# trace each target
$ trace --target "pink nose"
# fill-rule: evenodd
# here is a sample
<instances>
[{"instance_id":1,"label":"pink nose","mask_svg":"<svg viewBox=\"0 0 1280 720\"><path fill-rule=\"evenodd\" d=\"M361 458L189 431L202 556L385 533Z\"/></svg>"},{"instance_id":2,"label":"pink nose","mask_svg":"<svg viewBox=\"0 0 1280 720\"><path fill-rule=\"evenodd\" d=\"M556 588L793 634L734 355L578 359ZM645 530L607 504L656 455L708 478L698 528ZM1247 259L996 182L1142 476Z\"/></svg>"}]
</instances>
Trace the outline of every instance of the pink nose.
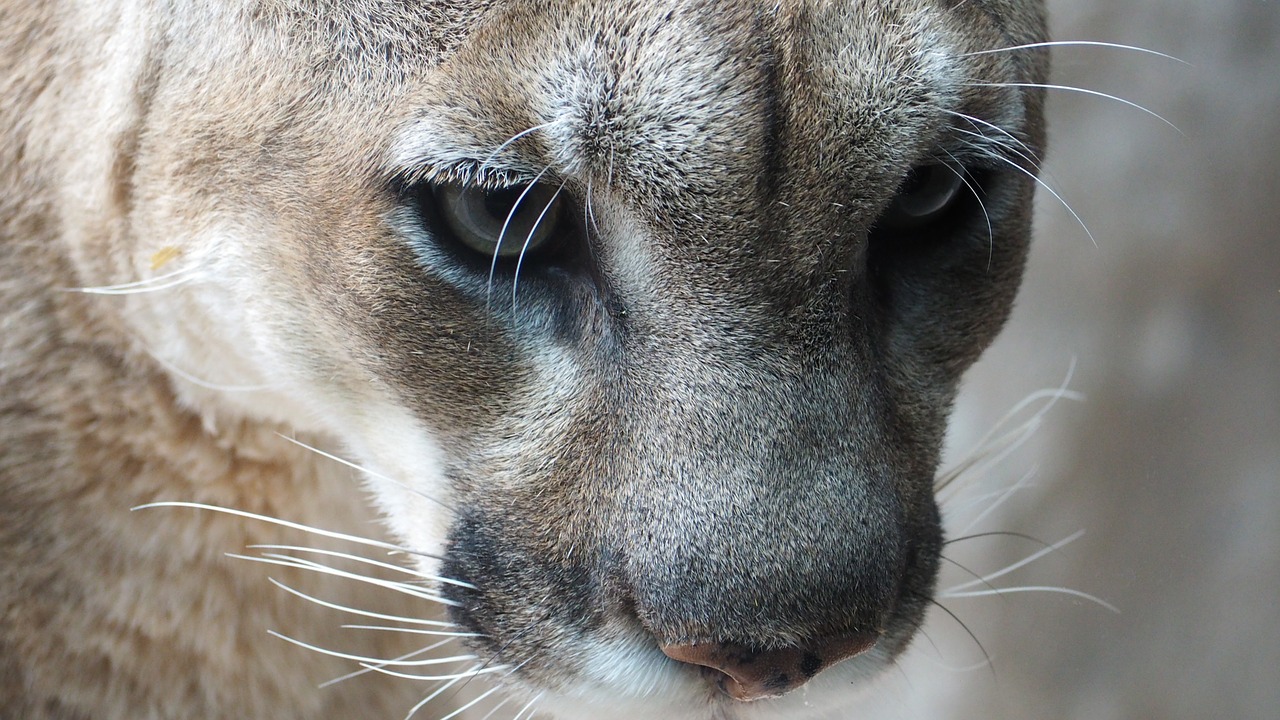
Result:
<instances>
[{"instance_id":1,"label":"pink nose","mask_svg":"<svg viewBox=\"0 0 1280 720\"><path fill-rule=\"evenodd\" d=\"M750 701L781 695L802 685L822 670L841 661L866 652L875 645L877 638L875 634L850 634L812 642L806 646L773 650L756 650L745 646L727 643L665 645L660 648L668 656L677 661L710 669L720 688L731 697L740 701Z\"/></svg>"}]
</instances>

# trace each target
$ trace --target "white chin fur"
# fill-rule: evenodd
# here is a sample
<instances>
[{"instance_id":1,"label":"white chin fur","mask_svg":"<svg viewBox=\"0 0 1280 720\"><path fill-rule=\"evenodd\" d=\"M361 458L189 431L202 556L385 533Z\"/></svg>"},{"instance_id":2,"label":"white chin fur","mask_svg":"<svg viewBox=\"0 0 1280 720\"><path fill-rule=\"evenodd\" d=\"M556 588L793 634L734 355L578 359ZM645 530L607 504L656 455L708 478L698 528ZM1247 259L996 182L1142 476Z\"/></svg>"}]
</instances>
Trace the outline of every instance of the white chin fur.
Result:
<instances>
[{"instance_id":1,"label":"white chin fur","mask_svg":"<svg viewBox=\"0 0 1280 720\"><path fill-rule=\"evenodd\" d=\"M701 677L697 670L670 660L651 644L629 641L597 642L582 653L582 666L563 692L543 694L537 706L559 720L742 720L847 720L869 680L889 661L875 651L827 669L805 685L779 698L746 703L733 701Z\"/></svg>"}]
</instances>

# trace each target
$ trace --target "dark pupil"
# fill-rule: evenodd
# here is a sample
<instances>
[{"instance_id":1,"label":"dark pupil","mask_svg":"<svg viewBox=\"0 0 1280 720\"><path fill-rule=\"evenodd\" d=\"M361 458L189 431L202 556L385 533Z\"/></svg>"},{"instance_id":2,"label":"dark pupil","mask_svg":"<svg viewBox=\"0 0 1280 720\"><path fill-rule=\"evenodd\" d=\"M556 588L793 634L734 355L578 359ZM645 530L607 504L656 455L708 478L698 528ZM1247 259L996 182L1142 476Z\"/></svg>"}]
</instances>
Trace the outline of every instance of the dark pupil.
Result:
<instances>
[{"instance_id":1,"label":"dark pupil","mask_svg":"<svg viewBox=\"0 0 1280 720\"><path fill-rule=\"evenodd\" d=\"M484 210L492 217L505 221L525 190L525 186L515 186L494 190L486 191L484 197Z\"/></svg>"}]
</instances>

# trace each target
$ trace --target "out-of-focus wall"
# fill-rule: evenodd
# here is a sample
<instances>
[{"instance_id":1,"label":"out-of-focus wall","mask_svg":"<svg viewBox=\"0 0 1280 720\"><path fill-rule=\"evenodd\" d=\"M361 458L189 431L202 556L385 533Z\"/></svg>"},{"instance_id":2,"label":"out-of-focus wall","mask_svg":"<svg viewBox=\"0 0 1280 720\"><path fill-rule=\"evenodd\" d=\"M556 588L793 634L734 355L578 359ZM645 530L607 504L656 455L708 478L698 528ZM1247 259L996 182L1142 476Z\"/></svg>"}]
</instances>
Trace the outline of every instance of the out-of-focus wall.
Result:
<instances>
[{"instance_id":1,"label":"out-of-focus wall","mask_svg":"<svg viewBox=\"0 0 1280 720\"><path fill-rule=\"evenodd\" d=\"M1119 102L1063 91L1051 92L1051 157L1044 176L1088 225L1097 246L1050 193L1040 193L1037 237L1019 305L1006 332L968 377L952 437L954 463L1003 413L1036 388L1058 385L1075 357L1071 388L1087 396L1083 402L1058 402L1031 441L944 505L957 534L994 498L981 498L1033 473L1022 488L968 533L1001 530L1030 534L1051 543L1085 530L1079 541L990 583L994 586L1057 586L1092 594L1118 607L1120 614L1068 595L1035 592L941 601L970 628L992 659L989 668L973 640L939 609L899 673L878 682L885 717L1037 719L1187 718L1272 719L1280 715L1280 3L1265 0L1050 0L1055 39L1104 41L1143 46L1183 58L1189 66L1133 52L1092 47L1055 48L1054 82L1119 95L1164 115L1186 134ZM1006 536L953 543L946 554L979 574L997 569L1041 548L1031 541ZM952 564L944 572L943 590L973 578Z\"/></svg>"}]
</instances>

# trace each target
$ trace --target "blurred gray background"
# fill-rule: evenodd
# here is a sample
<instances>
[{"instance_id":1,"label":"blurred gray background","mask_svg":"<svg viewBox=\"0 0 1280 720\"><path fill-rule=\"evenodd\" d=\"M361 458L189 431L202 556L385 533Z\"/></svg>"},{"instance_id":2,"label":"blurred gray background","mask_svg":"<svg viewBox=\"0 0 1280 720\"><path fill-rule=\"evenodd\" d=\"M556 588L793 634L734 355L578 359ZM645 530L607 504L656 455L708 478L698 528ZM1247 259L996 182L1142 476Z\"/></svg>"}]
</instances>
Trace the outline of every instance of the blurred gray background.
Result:
<instances>
[{"instance_id":1,"label":"blurred gray background","mask_svg":"<svg viewBox=\"0 0 1280 720\"><path fill-rule=\"evenodd\" d=\"M875 687L885 717L1061 719L1162 718L1280 719L1280 265L1280 4L1266 0L1050 0L1054 39L1125 43L1174 54L1190 66L1132 52L1092 47L1056 48L1054 82L1119 95L1169 118L1185 135L1122 103L1064 91L1050 92L1051 146L1044 179L1076 210L1096 239L1096 247L1073 217L1049 193L1040 193L1037 235L1019 305L1003 336L969 375L957 412L949 462L960 463L991 426L1035 389L1060 385L1075 359L1070 387L1086 399L1055 403L1030 441L993 467L971 475L963 490L943 504L952 534L1013 530L1053 543L1084 530L1080 540L989 583L995 586L1056 586L1094 595L1119 608L1119 614L1077 597L1044 591L940 601L970 628L992 661L951 617L937 609L899 672ZM1035 542L1003 535L953 543L946 554L977 573L993 572L1042 548ZM1027 477L1025 484L972 528L968 526L1008 488ZM974 578L949 564L942 590Z\"/></svg>"}]
</instances>

